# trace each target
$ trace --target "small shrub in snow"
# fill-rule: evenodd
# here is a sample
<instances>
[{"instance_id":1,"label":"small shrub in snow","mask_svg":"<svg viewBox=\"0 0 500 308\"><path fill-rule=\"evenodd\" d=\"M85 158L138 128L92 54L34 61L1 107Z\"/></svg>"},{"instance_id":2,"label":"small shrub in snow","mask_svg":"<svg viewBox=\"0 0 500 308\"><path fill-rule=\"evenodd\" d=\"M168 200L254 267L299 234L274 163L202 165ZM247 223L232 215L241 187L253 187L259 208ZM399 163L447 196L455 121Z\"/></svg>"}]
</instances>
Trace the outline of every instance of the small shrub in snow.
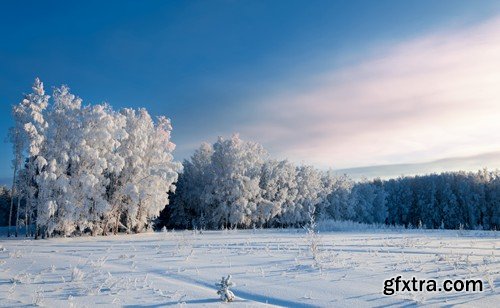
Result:
<instances>
[{"instance_id":1,"label":"small shrub in snow","mask_svg":"<svg viewBox=\"0 0 500 308\"><path fill-rule=\"evenodd\" d=\"M39 288L37 290L36 289L32 298L32 302L34 306L43 306L44 302L44 298L43 289Z\"/></svg>"},{"instance_id":2,"label":"small shrub in snow","mask_svg":"<svg viewBox=\"0 0 500 308\"><path fill-rule=\"evenodd\" d=\"M13 284L20 284L22 283L21 279L17 274L16 276L11 278L10 281Z\"/></svg>"},{"instance_id":3,"label":"small shrub in snow","mask_svg":"<svg viewBox=\"0 0 500 308\"><path fill-rule=\"evenodd\" d=\"M20 250L15 250L14 252L10 252L9 254L9 258L22 258L23 255L22 254Z\"/></svg>"},{"instance_id":4,"label":"small shrub in snow","mask_svg":"<svg viewBox=\"0 0 500 308\"><path fill-rule=\"evenodd\" d=\"M71 276L71 280L74 281L79 281L83 280L84 276L85 276L84 272L79 269L76 267L75 266L72 270Z\"/></svg>"},{"instance_id":5,"label":"small shrub in snow","mask_svg":"<svg viewBox=\"0 0 500 308\"><path fill-rule=\"evenodd\" d=\"M216 283L216 286L220 289L218 289L217 293L220 297L221 300L225 302L231 302L233 301L235 297L233 293L229 288L235 285L231 281L231 275L228 275L226 278L222 277L220 283Z\"/></svg>"},{"instance_id":6,"label":"small shrub in snow","mask_svg":"<svg viewBox=\"0 0 500 308\"><path fill-rule=\"evenodd\" d=\"M321 269L321 265L319 252L320 245L319 238L317 232L317 226L314 215L314 209L315 208L311 207L308 212L309 218L309 223L305 228L307 232L307 241L312 258L314 262L314 266Z\"/></svg>"}]
</instances>

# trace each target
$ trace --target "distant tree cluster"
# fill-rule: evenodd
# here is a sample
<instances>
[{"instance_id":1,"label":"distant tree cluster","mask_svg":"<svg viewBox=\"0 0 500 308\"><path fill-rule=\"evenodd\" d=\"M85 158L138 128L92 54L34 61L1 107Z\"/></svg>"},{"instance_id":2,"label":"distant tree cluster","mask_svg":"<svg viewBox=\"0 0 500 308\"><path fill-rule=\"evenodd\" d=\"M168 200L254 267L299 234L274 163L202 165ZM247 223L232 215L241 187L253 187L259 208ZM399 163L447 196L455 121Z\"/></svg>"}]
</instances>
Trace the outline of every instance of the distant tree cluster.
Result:
<instances>
[{"instance_id":1,"label":"distant tree cluster","mask_svg":"<svg viewBox=\"0 0 500 308\"><path fill-rule=\"evenodd\" d=\"M235 135L228 139L220 138L212 145L204 143L189 160L183 161L184 171L180 175L172 202L161 215L163 225L180 228L232 228L302 226L310 222L311 213L318 220L326 219L347 220L365 223L379 223L412 227L443 228L496 229L500 227L500 173L485 170L475 173L446 173L412 177L402 177L390 180L354 181L345 175L337 175L329 171L321 171L310 166L297 166L287 160L279 161L270 159L263 147L255 143L243 141Z\"/></svg>"},{"instance_id":2,"label":"distant tree cluster","mask_svg":"<svg viewBox=\"0 0 500 308\"><path fill-rule=\"evenodd\" d=\"M387 223L416 226L420 225L427 228L438 228L455 229L459 228L474 229L491 229L498 230L500 226L500 171L489 171L485 169L475 173L469 172L452 172L411 177L402 177L382 182L386 193L388 216Z\"/></svg>"},{"instance_id":3,"label":"distant tree cluster","mask_svg":"<svg viewBox=\"0 0 500 308\"><path fill-rule=\"evenodd\" d=\"M385 208L385 199L382 188L375 185L356 186L346 177L339 177L330 172L323 172L310 166L297 166L286 160L281 161L270 159L261 145L241 140L236 134L229 138L220 138L212 145L205 143L196 151L191 158L183 163L184 169L178 180L176 193L172 197L172 202L161 217L170 227L195 227L200 228L243 227L301 226L309 222L311 214L322 217L354 218L354 216L374 222L385 222L387 212L378 211L379 207ZM352 198L353 194L357 195L356 204Z\"/></svg>"},{"instance_id":4,"label":"distant tree cluster","mask_svg":"<svg viewBox=\"0 0 500 308\"><path fill-rule=\"evenodd\" d=\"M10 136L14 151L14 176L13 195L25 201L25 206L19 203L15 206L17 214L16 225L20 223L20 216L25 218L24 223L36 225L36 235L49 236L55 234L68 235L88 232L95 235L122 230L129 232L140 232L149 226L152 221L169 202L168 193L174 191L180 164L173 161L172 152L175 146L170 140L171 124L167 118L159 117L154 121L145 109L124 109L116 112L108 104L102 104L82 106L82 100L71 93L68 87L62 86L54 90L51 104L50 97L46 95L41 81L36 79L32 92L13 108L14 125L11 129Z\"/></svg>"},{"instance_id":5,"label":"distant tree cluster","mask_svg":"<svg viewBox=\"0 0 500 308\"><path fill-rule=\"evenodd\" d=\"M337 183L341 183L340 188L336 188L327 195L326 206L322 208L327 212L323 217L339 220L350 220L366 223L382 222L391 225L398 225L411 228L454 229L475 229L498 230L500 226L500 172L484 170L476 172L450 172L418 176L409 176L386 180L377 179L370 181L355 182L345 177Z\"/></svg>"}]
</instances>

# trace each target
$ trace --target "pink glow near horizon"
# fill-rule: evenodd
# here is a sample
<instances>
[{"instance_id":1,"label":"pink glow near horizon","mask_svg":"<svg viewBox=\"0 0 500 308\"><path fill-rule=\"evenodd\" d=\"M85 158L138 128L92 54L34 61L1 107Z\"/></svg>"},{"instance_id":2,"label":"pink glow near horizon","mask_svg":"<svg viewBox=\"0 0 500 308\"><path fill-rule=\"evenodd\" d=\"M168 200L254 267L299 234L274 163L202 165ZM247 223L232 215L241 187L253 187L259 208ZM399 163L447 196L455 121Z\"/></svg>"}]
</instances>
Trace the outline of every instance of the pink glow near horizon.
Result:
<instances>
[{"instance_id":1,"label":"pink glow near horizon","mask_svg":"<svg viewBox=\"0 0 500 308\"><path fill-rule=\"evenodd\" d=\"M275 153L293 160L337 168L383 164L419 162L447 157L473 155L500 149L500 138L496 138L496 133L500 131L500 18L495 18L483 24L431 34L385 48L386 52L374 58L368 59L354 66L315 76L316 86L310 88L277 95L265 101L265 110L271 115L243 129L243 134L263 143Z\"/></svg>"}]
</instances>

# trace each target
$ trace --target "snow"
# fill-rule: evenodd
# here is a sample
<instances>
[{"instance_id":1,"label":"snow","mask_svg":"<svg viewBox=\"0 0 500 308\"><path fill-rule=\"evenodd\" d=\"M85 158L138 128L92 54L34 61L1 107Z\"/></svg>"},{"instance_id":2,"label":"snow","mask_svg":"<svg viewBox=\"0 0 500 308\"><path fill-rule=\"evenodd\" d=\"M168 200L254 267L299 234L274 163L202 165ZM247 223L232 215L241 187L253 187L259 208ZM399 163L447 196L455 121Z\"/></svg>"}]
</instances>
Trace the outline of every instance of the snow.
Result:
<instances>
[{"instance_id":1,"label":"snow","mask_svg":"<svg viewBox=\"0 0 500 308\"><path fill-rule=\"evenodd\" d=\"M296 229L195 231L181 231L95 237L55 238L44 240L0 238L0 306L12 307L36 304L50 307L133 306L158 307L174 305L233 306L259 306L266 305L313 307L349 306L358 307L389 305L440 305L493 306L500 301L500 242L496 231L399 230L393 229L322 232L315 236L318 256L315 262L309 249L311 244L305 230ZM392 296L382 295L385 280L399 275L406 279L436 279L440 284L446 279L481 279L484 283L484 292L397 293ZM215 284L229 274L236 286L231 288L237 298L230 304L220 302Z\"/></svg>"}]
</instances>

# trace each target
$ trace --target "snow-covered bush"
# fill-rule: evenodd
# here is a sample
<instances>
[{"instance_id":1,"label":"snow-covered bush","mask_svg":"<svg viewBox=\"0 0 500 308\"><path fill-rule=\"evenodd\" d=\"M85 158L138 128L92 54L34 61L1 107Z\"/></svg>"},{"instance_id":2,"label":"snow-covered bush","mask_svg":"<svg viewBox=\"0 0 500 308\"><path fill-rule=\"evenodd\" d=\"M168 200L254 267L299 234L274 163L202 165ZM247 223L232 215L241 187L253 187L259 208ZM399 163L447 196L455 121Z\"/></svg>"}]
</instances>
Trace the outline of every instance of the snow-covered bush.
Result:
<instances>
[{"instance_id":1,"label":"snow-covered bush","mask_svg":"<svg viewBox=\"0 0 500 308\"><path fill-rule=\"evenodd\" d=\"M71 281L75 282L82 281L85 276L85 273L77 267L73 267L71 271Z\"/></svg>"},{"instance_id":2,"label":"snow-covered bush","mask_svg":"<svg viewBox=\"0 0 500 308\"><path fill-rule=\"evenodd\" d=\"M308 248L312 258L314 267L321 268L320 249L320 241L317 229L317 226L314 213L314 208L310 206L308 213L309 218L309 222L305 228L307 233L306 236Z\"/></svg>"},{"instance_id":3,"label":"snow-covered bush","mask_svg":"<svg viewBox=\"0 0 500 308\"><path fill-rule=\"evenodd\" d=\"M218 288L217 293L220 297L221 301L227 302L231 302L234 300L235 296L231 290L229 288L233 286L234 286L234 284L231 280L232 276L228 275L226 278L222 277L220 282L215 284Z\"/></svg>"},{"instance_id":4,"label":"snow-covered bush","mask_svg":"<svg viewBox=\"0 0 500 308\"><path fill-rule=\"evenodd\" d=\"M44 304L45 297L44 294L44 290L40 287L34 291L32 298L32 304L35 306L43 306Z\"/></svg>"}]
</instances>

